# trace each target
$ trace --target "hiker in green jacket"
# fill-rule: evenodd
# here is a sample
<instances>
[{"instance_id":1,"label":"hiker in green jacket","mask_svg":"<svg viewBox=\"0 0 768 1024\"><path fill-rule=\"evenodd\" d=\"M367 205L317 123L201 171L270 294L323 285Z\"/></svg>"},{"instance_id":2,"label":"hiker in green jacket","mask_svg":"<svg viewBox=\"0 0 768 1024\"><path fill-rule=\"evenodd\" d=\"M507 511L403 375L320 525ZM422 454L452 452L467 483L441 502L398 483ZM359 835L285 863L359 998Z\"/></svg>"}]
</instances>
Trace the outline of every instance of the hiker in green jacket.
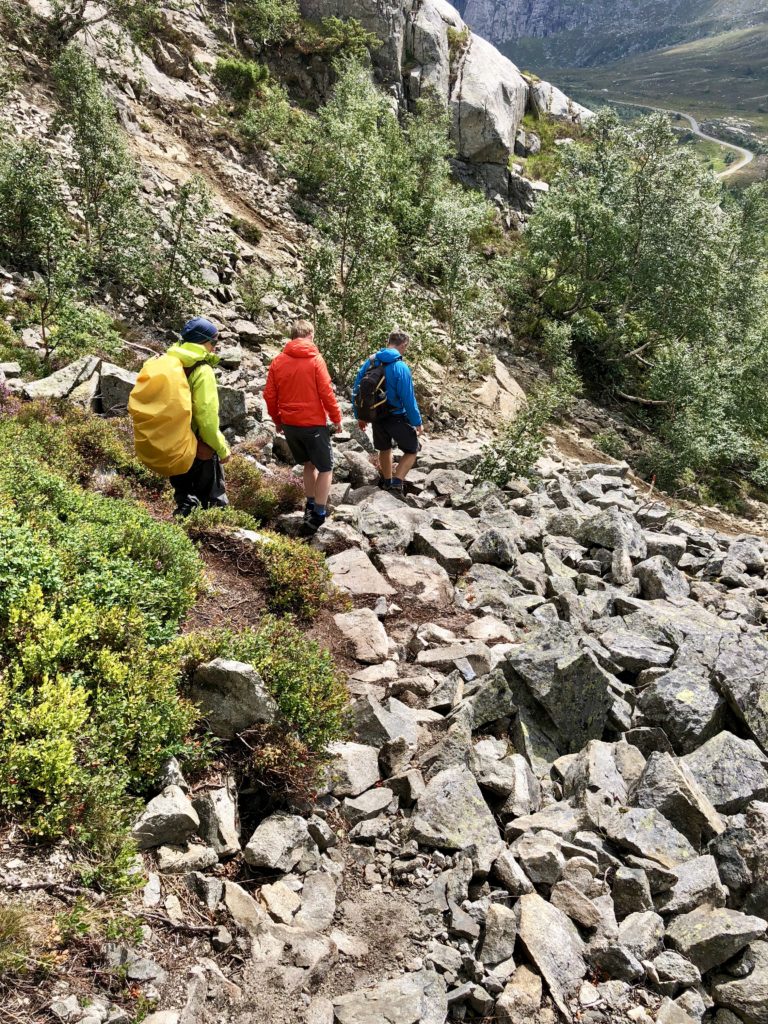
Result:
<instances>
[{"instance_id":1,"label":"hiker in green jacket","mask_svg":"<svg viewBox=\"0 0 768 1024\"><path fill-rule=\"evenodd\" d=\"M219 426L219 402L217 381L213 369L219 362L219 357L214 354L218 339L218 330L214 324L202 317L196 317L186 323L181 332L182 342L173 345L167 352L180 360L187 374L192 400L192 430L197 439L197 454L191 467L185 474L169 477L173 487L176 504L174 515L184 518L197 508L224 507L229 504L225 489L225 482L222 467L230 458L230 450Z\"/></svg>"}]
</instances>

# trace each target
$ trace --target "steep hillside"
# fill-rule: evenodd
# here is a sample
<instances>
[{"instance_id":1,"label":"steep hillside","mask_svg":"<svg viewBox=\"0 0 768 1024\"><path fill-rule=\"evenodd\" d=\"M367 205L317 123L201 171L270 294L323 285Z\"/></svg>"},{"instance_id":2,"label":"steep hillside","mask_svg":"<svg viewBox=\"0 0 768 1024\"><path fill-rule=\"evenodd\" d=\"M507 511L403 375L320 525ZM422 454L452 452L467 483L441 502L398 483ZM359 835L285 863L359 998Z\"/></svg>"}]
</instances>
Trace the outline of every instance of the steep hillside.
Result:
<instances>
[{"instance_id":1,"label":"steep hillside","mask_svg":"<svg viewBox=\"0 0 768 1024\"><path fill-rule=\"evenodd\" d=\"M0 0L0 826L0 1024L763 1024L768 957L768 726L764 693L768 669L768 470L768 187L733 194L677 140L667 117L598 117L500 54L442 0L302 0L173 0ZM174 518L171 488L136 459L127 408L140 364L178 339L179 325L198 313L215 320L219 425L233 453L223 466L230 505ZM311 318L341 407L327 521L307 536L302 472L263 398L270 364L295 319ZM384 479L351 402L350 379L396 324L413 335L407 354L424 423L417 463L400 494Z\"/></svg>"}]
</instances>

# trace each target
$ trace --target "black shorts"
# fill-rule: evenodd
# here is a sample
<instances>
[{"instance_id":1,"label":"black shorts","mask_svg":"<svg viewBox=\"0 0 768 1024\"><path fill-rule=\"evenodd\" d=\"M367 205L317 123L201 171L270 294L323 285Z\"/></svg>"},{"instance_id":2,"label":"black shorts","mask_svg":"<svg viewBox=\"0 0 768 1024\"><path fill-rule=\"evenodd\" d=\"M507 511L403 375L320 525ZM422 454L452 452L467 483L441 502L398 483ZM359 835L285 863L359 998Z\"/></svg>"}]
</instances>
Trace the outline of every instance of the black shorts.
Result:
<instances>
[{"instance_id":1,"label":"black shorts","mask_svg":"<svg viewBox=\"0 0 768 1024\"><path fill-rule=\"evenodd\" d=\"M302 426L284 425L284 433L291 452L297 463L303 464L309 462L320 472L330 472L333 468L333 453L329 428L325 426Z\"/></svg>"},{"instance_id":2,"label":"black shorts","mask_svg":"<svg viewBox=\"0 0 768 1024\"><path fill-rule=\"evenodd\" d=\"M376 451L386 451L398 446L405 454L415 454L419 451L420 447L415 428L411 426L404 414L390 414L373 422L373 444Z\"/></svg>"}]
</instances>

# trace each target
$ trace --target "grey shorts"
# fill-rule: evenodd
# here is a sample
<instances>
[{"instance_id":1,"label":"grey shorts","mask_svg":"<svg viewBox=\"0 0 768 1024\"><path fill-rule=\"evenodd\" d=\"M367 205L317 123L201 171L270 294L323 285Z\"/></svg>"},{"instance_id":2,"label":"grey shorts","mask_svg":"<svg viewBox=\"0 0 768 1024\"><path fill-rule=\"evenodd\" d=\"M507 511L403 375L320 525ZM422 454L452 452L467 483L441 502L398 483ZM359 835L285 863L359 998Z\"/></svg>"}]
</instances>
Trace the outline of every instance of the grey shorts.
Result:
<instances>
[{"instance_id":1,"label":"grey shorts","mask_svg":"<svg viewBox=\"0 0 768 1024\"><path fill-rule=\"evenodd\" d=\"M302 426L284 425L284 434L292 454L297 463L303 464L309 462L320 472L330 472L333 467L333 453L329 428L325 426Z\"/></svg>"},{"instance_id":2,"label":"grey shorts","mask_svg":"<svg viewBox=\"0 0 768 1024\"><path fill-rule=\"evenodd\" d=\"M405 414L390 414L372 423L373 444L376 451L386 451L398 446L405 454L414 454L418 452L420 447L415 428L409 424Z\"/></svg>"}]
</instances>

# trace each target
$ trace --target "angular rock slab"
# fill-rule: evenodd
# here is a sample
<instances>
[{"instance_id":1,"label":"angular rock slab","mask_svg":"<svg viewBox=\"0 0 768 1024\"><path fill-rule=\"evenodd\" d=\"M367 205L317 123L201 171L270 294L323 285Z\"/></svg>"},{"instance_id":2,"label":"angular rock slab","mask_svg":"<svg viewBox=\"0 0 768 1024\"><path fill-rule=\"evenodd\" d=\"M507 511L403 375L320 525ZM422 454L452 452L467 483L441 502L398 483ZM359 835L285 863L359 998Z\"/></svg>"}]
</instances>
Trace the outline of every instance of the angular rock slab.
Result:
<instances>
[{"instance_id":1,"label":"angular rock slab","mask_svg":"<svg viewBox=\"0 0 768 1024\"><path fill-rule=\"evenodd\" d=\"M689 959L703 973L724 963L751 942L764 937L768 923L763 919L721 907L715 908L705 905L688 913L674 918L667 928L666 937L672 947Z\"/></svg>"},{"instance_id":2,"label":"angular rock slab","mask_svg":"<svg viewBox=\"0 0 768 1024\"><path fill-rule=\"evenodd\" d=\"M162 793L151 799L132 827L131 834L139 849L147 849L165 844L180 844L200 826L200 820L190 800L178 786L172 785L165 788Z\"/></svg>"},{"instance_id":3,"label":"angular rock slab","mask_svg":"<svg viewBox=\"0 0 768 1024\"><path fill-rule=\"evenodd\" d=\"M752 972L746 977L733 980L724 980L717 984L713 992L716 1003L736 1012L744 1024L768 1024L768 941L759 941L751 944L749 950L754 966Z\"/></svg>"},{"instance_id":4,"label":"angular rock slab","mask_svg":"<svg viewBox=\"0 0 768 1024\"><path fill-rule=\"evenodd\" d=\"M297 815L278 812L263 820L255 830L244 851L245 860L252 867L288 872L298 863L304 853L314 848L315 844L309 832L305 819Z\"/></svg>"},{"instance_id":5,"label":"angular rock slab","mask_svg":"<svg viewBox=\"0 0 768 1024\"><path fill-rule=\"evenodd\" d=\"M327 565L330 570L335 586L355 596L390 596L396 593L395 588L391 586L377 570L367 555L358 548L350 548L327 559Z\"/></svg>"},{"instance_id":6,"label":"angular rock slab","mask_svg":"<svg viewBox=\"0 0 768 1024\"><path fill-rule=\"evenodd\" d=\"M599 825L606 837L619 846L657 862L667 869L672 869L678 864L694 858L697 853L684 836L655 808L640 808L613 807L603 809L599 816Z\"/></svg>"},{"instance_id":7,"label":"angular rock slab","mask_svg":"<svg viewBox=\"0 0 768 1024\"><path fill-rule=\"evenodd\" d=\"M405 974L371 988L341 996L333 1001L335 1024L444 1024L448 1011L445 983L440 975L433 971L424 970L413 974Z\"/></svg>"},{"instance_id":8,"label":"angular rock slab","mask_svg":"<svg viewBox=\"0 0 768 1024\"><path fill-rule=\"evenodd\" d=\"M675 822L678 828L694 846L699 846L702 838L709 839L725 830L725 823L704 793L685 764L675 759L672 755L662 752L652 752L634 792L634 801L639 807L656 808L671 822Z\"/></svg>"},{"instance_id":9,"label":"angular rock slab","mask_svg":"<svg viewBox=\"0 0 768 1024\"><path fill-rule=\"evenodd\" d=\"M434 559L424 555L381 555L379 559L383 571L388 579L409 591L414 599L423 604L441 606L449 604L453 599L453 587L447 572ZM392 588L389 593L395 593Z\"/></svg>"},{"instance_id":10,"label":"angular rock slab","mask_svg":"<svg viewBox=\"0 0 768 1024\"><path fill-rule=\"evenodd\" d=\"M337 627L351 644L354 651L354 656L358 661L368 664L379 664L387 659L389 643L386 631L373 610L366 608L359 608L347 613L339 613L334 616L334 621Z\"/></svg>"},{"instance_id":11,"label":"angular rock slab","mask_svg":"<svg viewBox=\"0 0 768 1024\"><path fill-rule=\"evenodd\" d=\"M189 697L199 705L213 734L224 739L230 739L257 723L273 723L277 710L277 705L266 689L259 674L251 665L222 658L217 658L212 661L202 665L195 671Z\"/></svg>"},{"instance_id":12,"label":"angular rock slab","mask_svg":"<svg viewBox=\"0 0 768 1024\"><path fill-rule=\"evenodd\" d=\"M680 763L686 766L716 809L724 814L734 814L744 809L750 801L765 799L768 794L768 758L752 740L744 740L724 730L713 737L696 750L680 759Z\"/></svg>"},{"instance_id":13,"label":"angular rock slab","mask_svg":"<svg viewBox=\"0 0 768 1024\"><path fill-rule=\"evenodd\" d=\"M722 646L715 665L714 674L715 681L727 698L733 710L744 723L764 752L768 753L768 642L761 638L741 636L727 639Z\"/></svg>"},{"instance_id":14,"label":"angular rock slab","mask_svg":"<svg viewBox=\"0 0 768 1024\"><path fill-rule=\"evenodd\" d=\"M518 938L549 988L550 993L559 1011L568 1021L572 1019L567 1001L587 972L587 965L584 959L584 944L575 927L564 913L551 905L535 892L521 897L517 906L518 922Z\"/></svg>"},{"instance_id":15,"label":"angular rock slab","mask_svg":"<svg viewBox=\"0 0 768 1024\"><path fill-rule=\"evenodd\" d=\"M637 701L637 708L642 714L644 723L658 726L664 729L674 748L680 754L690 753L718 732L722 727L726 707L725 700L708 679L694 669L677 667L656 679L641 692Z\"/></svg>"},{"instance_id":16,"label":"angular rock slab","mask_svg":"<svg viewBox=\"0 0 768 1024\"><path fill-rule=\"evenodd\" d=\"M373 746L350 742L337 742L329 745L328 752L333 758L328 770L332 794L338 797L356 797L376 784L380 778L378 755L378 749Z\"/></svg>"},{"instance_id":17,"label":"angular rock slab","mask_svg":"<svg viewBox=\"0 0 768 1024\"><path fill-rule=\"evenodd\" d=\"M446 768L430 780L423 795L418 799L411 827L412 838L429 847L472 852L480 871L489 872L492 863L504 848L495 819L484 799L475 778L466 767Z\"/></svg>"}]
</instances>

